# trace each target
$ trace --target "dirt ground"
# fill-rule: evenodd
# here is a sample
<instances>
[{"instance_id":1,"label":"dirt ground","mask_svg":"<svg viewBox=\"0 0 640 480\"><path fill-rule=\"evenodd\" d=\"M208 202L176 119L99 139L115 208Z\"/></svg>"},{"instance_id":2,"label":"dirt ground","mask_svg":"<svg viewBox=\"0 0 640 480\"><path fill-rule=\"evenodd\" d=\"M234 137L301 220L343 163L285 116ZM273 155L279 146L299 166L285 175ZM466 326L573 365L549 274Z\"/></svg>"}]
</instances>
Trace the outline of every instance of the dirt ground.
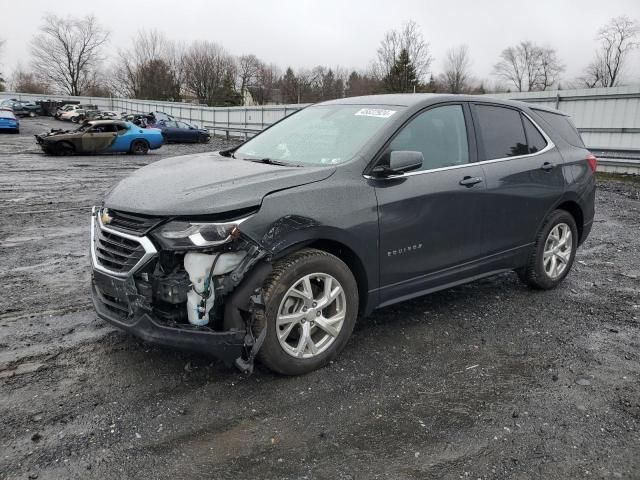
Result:
<instances>
[{"instance_id":1,"label":"dirt ground","mask_svg":"<svg viewBox=\"0 0 640 480\"><path fill-rule=\"evenodd\" d=\"M164 157L219 148L219 139L208 145L169 145L145 157L109 156L44 157L31 136L60 123L50 119L36 118L22 121L22 135L0 135L0 449L0 479L138 478L287 479L499 479L640 478L640 182L600 177L596 221L591 237L579 251L573 271L559 289L542 293L524 288L513 273L502 275L377 311L371 318L361 320L343 355L326 368L296 379L280 377L260 368L248 378L207 358L148 346L95 318L89 299L89 210L114 183L140 166Z\"/></svg>"}]
</instances>

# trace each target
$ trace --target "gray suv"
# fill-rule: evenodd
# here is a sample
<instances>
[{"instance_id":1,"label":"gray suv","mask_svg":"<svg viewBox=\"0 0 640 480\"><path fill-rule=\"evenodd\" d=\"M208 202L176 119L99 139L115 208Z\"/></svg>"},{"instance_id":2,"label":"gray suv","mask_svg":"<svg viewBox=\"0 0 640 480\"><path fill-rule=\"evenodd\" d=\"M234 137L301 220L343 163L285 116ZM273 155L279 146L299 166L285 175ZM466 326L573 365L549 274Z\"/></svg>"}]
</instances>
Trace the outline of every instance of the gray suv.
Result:
<instances>
[{"instance_id":1,"label":"gray suv","mask_svg":"<svg viewBox=\"0 0 640 480\"><path fill-rule=\"evenodd\" d=\"M313 105L287 117L235 149L164 159L141 169L115 186L92 214L92 297L99 317L147 341L209 354L250 373L255 358L281 374L303 374L329 363L346 345L358 316L395 303L513 269L526 284L538 289L555 288L571 270L577 248L587 237L593 223L596 159L586 148L568 117L559 112L522 103L471 96L412 94L348 98Z\"/></svg>"}]
</instances>

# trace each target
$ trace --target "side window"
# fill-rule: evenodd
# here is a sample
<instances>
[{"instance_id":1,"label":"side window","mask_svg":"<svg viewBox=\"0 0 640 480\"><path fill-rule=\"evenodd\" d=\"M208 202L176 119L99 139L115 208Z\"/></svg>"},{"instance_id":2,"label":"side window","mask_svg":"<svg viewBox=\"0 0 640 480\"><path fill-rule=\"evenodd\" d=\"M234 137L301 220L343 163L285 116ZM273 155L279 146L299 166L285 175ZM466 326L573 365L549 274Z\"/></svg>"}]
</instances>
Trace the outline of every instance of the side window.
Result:
<instances>
[{"instance_id":1,"label":"side window","mask_svg":"<svg viewBox=\"0 0 640 480\"><path fill-rule=\"evenodd\" d=\"M423 153L424 161L421 170L427 170L468 163L469 157L465 120L462 105L446 105L428 110L411 120L392 141L389 148L392 151L419 151Z\"/></svg>"},{"instance_id":2,"label":"side window","mask_svg":"<svg viewBox=\"0 0 640 480\"><path fill-rule=\"evenodd\" d=\"M524 124L528 146L529 153L534 153L538 152L542 150L546 147L547 143L543 136L540 132L526 116L522 115L522 120Z\"/></svg>"},{"instance_id":3,"label":"side window","mask_svg":"<svg viewBox=\"0 0 640 480\"><path fill-rule=\"evenodd\" d=\"M513 109L487 105L476 105L475 108L479 125L478 126L479 133L484 149L485 154L483 160L488 160L528 154L528 147L522 122L518 111Z\"/></svg>"}]
</instances>

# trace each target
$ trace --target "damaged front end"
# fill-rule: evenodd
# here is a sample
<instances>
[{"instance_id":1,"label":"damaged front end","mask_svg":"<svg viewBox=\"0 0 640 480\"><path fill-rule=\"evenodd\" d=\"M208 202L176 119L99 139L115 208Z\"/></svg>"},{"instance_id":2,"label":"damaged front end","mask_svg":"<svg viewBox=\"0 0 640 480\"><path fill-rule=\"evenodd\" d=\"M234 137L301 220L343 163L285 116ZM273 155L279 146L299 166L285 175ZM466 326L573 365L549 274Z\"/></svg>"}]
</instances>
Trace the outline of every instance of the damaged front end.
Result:
<instances>
[{"instance_id":1,"label":"damaged front end","mask_svg":"<svg viewBox=\"0 0 640 480\"><path fill-rule=\"evenodd\" d=\"M152 343L199 352L214 356L246 373L252 372L254 358L264 338L265 329L256 338L254 331L255 316L263 307L259 288L271 270L266 250L241 232L241 223L254 213L249 208L221 218L183 219L132 214L94 207L91 221L92 297L98 315L116 326Z\"/></svg>"}]
</instances>

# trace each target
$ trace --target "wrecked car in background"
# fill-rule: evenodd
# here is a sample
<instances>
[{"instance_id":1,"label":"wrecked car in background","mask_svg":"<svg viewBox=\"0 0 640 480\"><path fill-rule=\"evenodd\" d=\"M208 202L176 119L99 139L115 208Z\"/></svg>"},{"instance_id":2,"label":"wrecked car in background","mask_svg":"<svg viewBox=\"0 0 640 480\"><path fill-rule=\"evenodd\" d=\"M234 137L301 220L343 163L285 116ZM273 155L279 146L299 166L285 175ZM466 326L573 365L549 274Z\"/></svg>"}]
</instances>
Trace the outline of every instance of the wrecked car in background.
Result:
<instances>
[{"instance_id":1,"label":"wrecked car in background","mask_svg":"<svg viewBox=\"0 0 640 480\"><path fill-rule=\"evenodd\" d=\"M36 135L37 142L45 153L57 155L70 155L76 153L128 153L140 155L146 154L150 150L160 148L164 142L161 132L156 129L143 129L128 122L107 120L98 120L96 121L88 121L76 130L62 130L54 129L50 132Z\"/></svg>"},{"instance_id":2,"label":"wrecked car in background","mask_svg":"<svg viewBox=\"0 0 640 480\"><path fill-rule=\"evenodd\" d=\"M42 111L40 106L32 102L23 101L13 99L0 102L0 107L11 108L13 112L16 116L27 116L34 117L41 114Z\"/></svg>"},{"instance_id":3,"label":"wrecked car in background","mask_svg":"<svg viewBox=\"0 0 640 480\"><path fill-rule=\"evenodd\" d=\"M99 317L149 342L207 353L250 372L256 355L271 369L284 374L303 374L327 364L344 348L358 316L391 304L513 269L527 285L540 289L555 288L571 270L576 250L590 232L594 215L596 158L588 151L568 118L559 112L519 103L467 96L415 94L346 98L311 106L283 119L233 150L165 159L140 169L114 187L91 215L92 299Z\"/></svg>"},{"instance_id":4,"label":"wrecked car in background","mask_svg":"<svg viewBox=\"0 0 640 480\"><path fill-rule=\"evenodd\" d=\"M161 130L166 143L206 143L210 141L211 136L208 130L203 128L199 128L186 122L181 121L161 120L154 125Z\"/></svg>"}]
</instances>

